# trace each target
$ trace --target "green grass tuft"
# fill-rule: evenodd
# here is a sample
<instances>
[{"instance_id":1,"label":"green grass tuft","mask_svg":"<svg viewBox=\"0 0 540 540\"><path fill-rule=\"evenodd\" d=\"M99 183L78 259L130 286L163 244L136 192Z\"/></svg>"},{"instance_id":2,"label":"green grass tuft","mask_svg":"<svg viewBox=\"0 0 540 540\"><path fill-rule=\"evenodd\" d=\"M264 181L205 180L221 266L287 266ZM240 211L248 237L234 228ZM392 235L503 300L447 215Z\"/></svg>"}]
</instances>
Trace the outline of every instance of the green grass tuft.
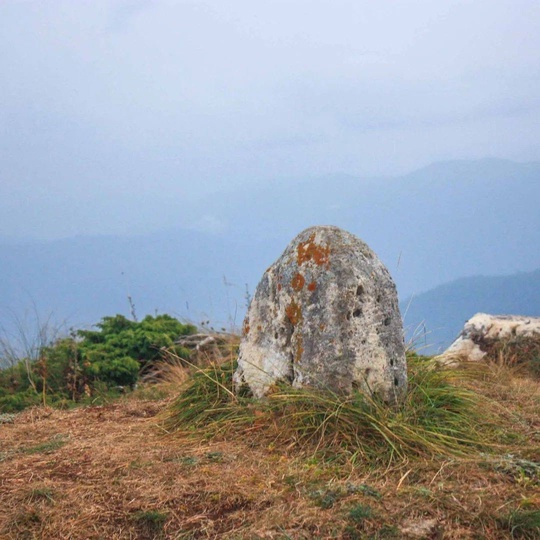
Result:
<instances>
[{"instance_id":1,"label":"green grass tuft","mask_svg":"<svg viewBox=\"0 0 540 540\"><path fill-rule=\"evenodd\" d=\"M361 524L366 519L373 517L373 512L370 506L366 505L358 504L349 511L348 515L348 519L353 522L357 524Z\"/></svg>"},{"instance_id":2,"label":"green grass tuft","mask_svg":"<svg viewBox=\"0 0 540 540\"><path fill-rule=\"evenodd\" d=\"M236 367L236 362L227 362L220 365L214 365L206 369L198 369L183 387L181 393L167 412L163 422L164 429L169 432L180 431L186 432L202 430L213 435L238 423L243 424L251 424L252 414L247 407L249 399L236 396L233 391L232 377Z\"/></svg>"},{"instance_id":3,"label":"green grass tuft","mask_svg":"<svg viewBox=\"0 0 540 540\"><path fill-rule=\"evenodd\" d=\"M133 516L133 518L140 530L144 537L150 537L154 539L162 538L163 533L163 529L168 518L168 513L163 511L155 510L145 510L136 512Z\"/></svg>"},{"instance_id":4,"label":"green grass tuft","mask_svg":"<svg viewBox=\"0 0 540 540\"><path fill-rule=\"evenodd\" d=\"M248 431L253 437L258 433L271 436L290 445L324 452L328 450L348 457L351 461L407 459L412 456L450 455L463 456L485 447L494 434L489 431L490 421L488 410L482 397L459 382L468 376L466 372L442 367L432 360L415 356L409 356L409 386L406 398L399 407L391 407L376 399L357 392L348 397L313 389L295 389L287 385L277 385L276 390L261 401L235 395L231 378L237 366L234 361L199 371L184 384L179 396L170 407L163 419L163 426L167 432L180 431L184 433L195 432L210 437L225 433Z\"/></svg>"},{"instance_id":5,"label":"green grass tuft","mask_svg":"<svg viewBox=\"0 0 540 540\"><path fill-rule=\"evenodd\" d=\"M44 501L50 503L54 503L55 501L54 497L54 493L52 489L44 487L45 488L34 488L29 491L26 498L31 502Z\"/></svg>"},{"instance_id":6,"label":"green grass tuft","mask_svg":"<svg viewBox=\"0 0 540 540\"><path fill-rule=\"evenodd\" d=\"M506 517L500 520L501 526L511 534L511 538L516 539L534 540L540 538L540 510L527 510L519 509L512 512Z\"/></svg>"},{"instance_id":7,"label":"green grass tuft","mask_svg":"<svg viewBox=\"0 0 540 540\"><path fill-rule=\"evenodd\" d=\"M52 453L64 446L68 442L68 438L64 435L59 434L61 435L57 435L48 441L29 447L23 449L22 452L29 454L35 454L42 453L47 454Z\"/></svg>"}]
</instances>

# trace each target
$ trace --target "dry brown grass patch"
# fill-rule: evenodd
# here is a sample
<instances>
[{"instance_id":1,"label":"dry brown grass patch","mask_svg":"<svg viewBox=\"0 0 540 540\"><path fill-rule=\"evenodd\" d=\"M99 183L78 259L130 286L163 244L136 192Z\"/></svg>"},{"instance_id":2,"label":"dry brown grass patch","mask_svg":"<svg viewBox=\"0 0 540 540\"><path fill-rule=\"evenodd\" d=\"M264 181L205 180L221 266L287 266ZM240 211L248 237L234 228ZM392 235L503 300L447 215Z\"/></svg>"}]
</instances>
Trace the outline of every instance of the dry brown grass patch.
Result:
<instances>
[{"instance_id":1,"label":"dry brown grass patch","mask_svg":"<svg viewBox=\"0 0 540 540\"><path fill-rule=\"evenodd\" d=\"M537 433L540 411L537 382L533 383L517 375L503 371L483 374L475 383L487 397L506 410L508 421L518 424L519 440L509 441L502 454L469 458L411 459L381 468L360 461L353 465L349 462L288 449L261 434L263 426L240 438L224 434L220 440L194 436L164 436L155 417L170 401L125 400L101 407L88 407L65 411L41 408L28 410L15 417L13 424L0 425L0 539L192 539L200 538L255 539L408 538L403 531L429 527L430 538L501 540L511 538L535 538L523 534L534 520L540 504L540 480L528 471L520 453L523 447L538 448ZM534 460L533 449L527 459Z\"/></svg>"}]
</instances>

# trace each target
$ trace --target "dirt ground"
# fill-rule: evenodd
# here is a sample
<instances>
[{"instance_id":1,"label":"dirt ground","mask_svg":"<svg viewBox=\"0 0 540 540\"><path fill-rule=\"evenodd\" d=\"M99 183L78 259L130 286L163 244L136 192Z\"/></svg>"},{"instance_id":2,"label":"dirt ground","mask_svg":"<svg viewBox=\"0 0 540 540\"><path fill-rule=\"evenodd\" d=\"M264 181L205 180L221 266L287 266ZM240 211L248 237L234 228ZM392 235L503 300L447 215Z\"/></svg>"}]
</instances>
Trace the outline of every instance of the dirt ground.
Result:
<instances>
[{"instance_id":1,"label":"dirt ground","mask_svg":"<svg viewBox=\"0 0 540 540\"><path fill-rule=\"evenodd\" d=\"M67 410L35 408L16 415L12 422L0 424L0 539L126 539L251 538L255 539L368 538L432 538L473 539L530 538L530 525L521 530L515 517L540 511L540 488L536 470L528 470L526 461L487 458L473 461L450 459L409 462L383 470L318 459L291 449L277 447L261 437L212 441L167 436L159 426L156 416L168 401L125 400L111 404Z\"/></svg>"}]
</instances>

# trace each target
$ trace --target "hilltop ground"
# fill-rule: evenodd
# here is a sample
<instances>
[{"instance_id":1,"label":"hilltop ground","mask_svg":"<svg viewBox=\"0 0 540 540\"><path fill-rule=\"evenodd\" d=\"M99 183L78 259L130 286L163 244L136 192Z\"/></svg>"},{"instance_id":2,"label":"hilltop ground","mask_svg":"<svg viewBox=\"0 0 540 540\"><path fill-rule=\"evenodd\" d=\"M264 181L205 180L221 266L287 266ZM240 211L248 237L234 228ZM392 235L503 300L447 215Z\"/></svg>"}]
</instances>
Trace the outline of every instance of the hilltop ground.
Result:
<instances>
[{"instance_id":1,"label":"hilltop ground","mask_svg":"<svg viewBox=\"0 0 540 540\"><path fill-rule=\"evenodd\" d=\"M427 538L470 539L537 538L540 533L540 383L499 367L498 383L485 388L485 393L502 404L506 416L519 433L518 446L495 450L492 457L480 454L472 458L417 458L380 468L322 459L294 448L280 446L257 433L239 438L231 435L213 441L200 437L169 436L159 427L157 414L169 405L171 398L143 399L138 394L110 404L66 410L31 408L0 424L0 539L130 539L251 538L255 539L368 538Z\"/></svg>"}]
</instances>

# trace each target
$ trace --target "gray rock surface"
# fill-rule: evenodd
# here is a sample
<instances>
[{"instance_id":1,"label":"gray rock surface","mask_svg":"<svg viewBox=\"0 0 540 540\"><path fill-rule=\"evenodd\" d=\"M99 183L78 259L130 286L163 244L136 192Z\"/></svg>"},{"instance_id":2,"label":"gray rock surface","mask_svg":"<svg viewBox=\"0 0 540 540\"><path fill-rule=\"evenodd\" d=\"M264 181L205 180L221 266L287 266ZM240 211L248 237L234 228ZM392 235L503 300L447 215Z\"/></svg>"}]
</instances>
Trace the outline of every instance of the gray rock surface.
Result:
<instances>
[{"instance_id":1,"label":"gray rock surface","mask_svg":"<svg viewBox=\"0 0 540 540\"><path fill-rule=\"evenodd\" d=\"M371 249L357 237L336 227L318 226L303 231L289 245L281 256L264 274L256 290L245 320L236 373L234 378L237 389L247 384L256 398L266 395L277 381L289 382L295 387L310 386L347 394L356 388L367 393L375 393L388 402L394 402L404 395L407 385L406 362L402 323L395 285L387 270Z\"/></svg>"}]
</instances>

